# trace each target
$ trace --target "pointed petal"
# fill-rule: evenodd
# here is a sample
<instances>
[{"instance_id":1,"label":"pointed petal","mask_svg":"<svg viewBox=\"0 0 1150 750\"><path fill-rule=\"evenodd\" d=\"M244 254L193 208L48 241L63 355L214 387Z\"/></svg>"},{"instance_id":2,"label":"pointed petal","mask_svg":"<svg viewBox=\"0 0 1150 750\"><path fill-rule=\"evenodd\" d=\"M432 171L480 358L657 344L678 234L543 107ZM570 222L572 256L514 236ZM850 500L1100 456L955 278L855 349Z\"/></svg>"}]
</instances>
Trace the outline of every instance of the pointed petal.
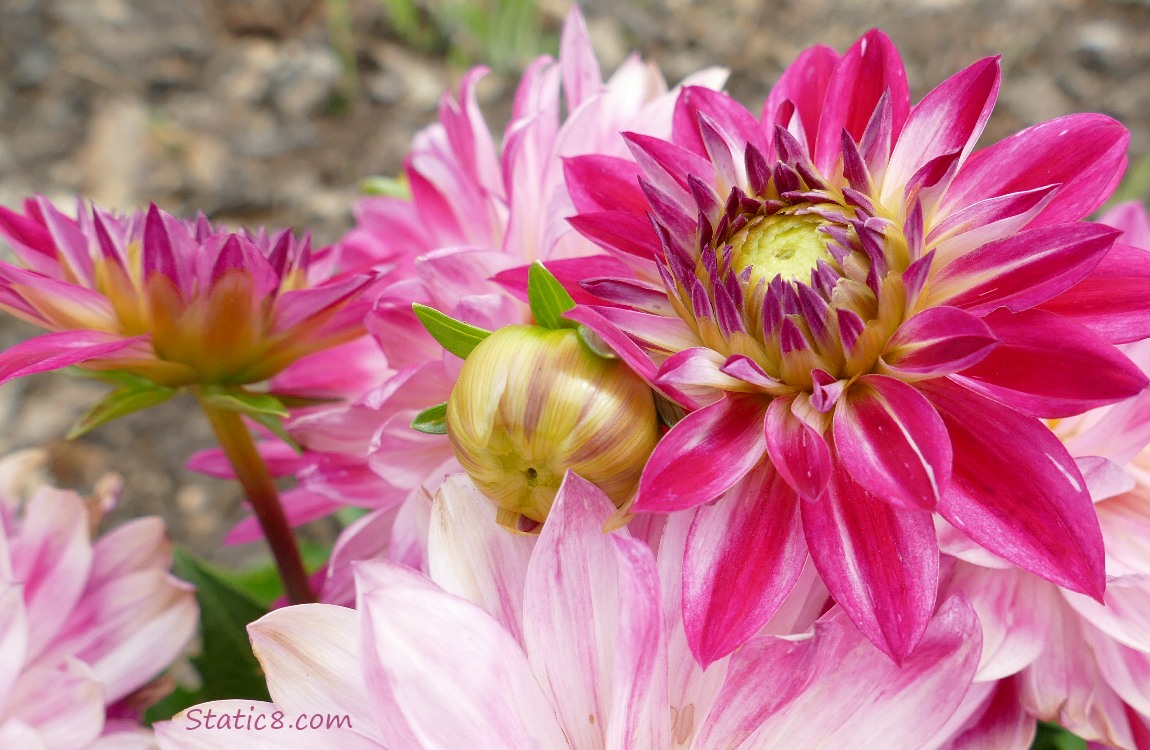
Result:
<instances>
[{"instance_id":1,"label":"pointed petal","mask_svg":"<svg viewBox=\"0 0 1150 750\"><path fill-rule=\"evenodd\" d=\"M771 403L767 411L765 431L768 454L779 474L804 499L815 500L823 495L830 480L831 470L831 458L829 449L822 435L791 413L795 398L775 398Z\"/></svg>"},{"instance_id":2,"label":"pointed petal","mask_svg":"<svg viewBox=\"0 0 1150 750\"><path fill-rule=\"evenodd\" d=\"M448 477L440 487L432 507L432 520L428 538L428 569L431 576L444 590L481 606L517 640L522 640L520 629L524 583L535 538L511 534L494 523L495 509L492 503L478 491L466 475L455 474Z\"/></svg>"},{"instance_id":3,"label":"pointed petal","mask_svg":"<svg viewBox=\"0 0 1150 750\"><path fill-rule=\"evenodd\" d=\"M933 522L929 512L897 507L870 494L852 479L844 466L835 466L828 495L818 501L801 504L802 523L812 558L830 593L864 635L881 650L897 662L903 662L912 653L926 629L934 609L937 589L939 557Z\"/></svg>"},{"instance_id":4,"label":"pointed petal","mask_svg":"<svg viewBox=\"0 0 1150 750\"><path fill-rule=\"evenodd\" d=\"M921 305L948 305L966 310L976 315L984 315L1002 306L1016 312L1034 307L1069 289L1087 276L1102 260L1113 244L1117 231L1103 225L1084 222L1035 228L985 245L949 263L931 278Z\"/></svg>"},{"instance_id":5,"label":"pointed petal","mask_svg":"<svg viewBox=\"0 0 1150 750\"><path fill-rule=\"evenodd\" d=\"M563 75L563 89L566 100L568 112L574 112L584 102L598 94L604 88L597 59L593 50L586 25L578 6L573 6L563 24L560 51L560 65Z\"/></svg>"},{"instance_id":6,"label":"pointed petal","mask_svg":"<svg viewBox=\"0 0 1150 750\"><path fill-rule=\"evenodd\" d=\"M683 600L685 627L691 650L704 668L735 650L750 638L775 614L801 574L807 555L798 513L798 497L768 462L761 462L721 497L714 505L700 507L687 540L683 570Z\"/></svg>"},{"instance_id":7,"label":"pointed petal","mask_svg":"<svg viewBox=\"0 0 1150 750\"><path fill-rule=\"evenodd\" d=\"M1112 189L1125 164L1128 133L1121 124L1106 116L1097 114L1077 114L1058 118L1030 127L990 147L974 152L961 168L942 201L940 215L944 216L984 199L1060 183L1061 189L1030 226L1042 226L1081 219L1102 204Z\"/></svg>"},{"instance_id":8,"label":"pointed petal","mask_svg":"<svg viewBox=\"0 0 1150 750\"><path fill-rule=\"evenodd\" d=\"M1150 337L1150 307L1146 303L1145 291L1150 285L1150 251L1117 242L1093 271L1074 286L1042 304L1041 308L1078 322L1111 343L1127 343Z\"/></svg>"},{"instance_id":9,"label":"pointed petal","mask_svg":"<svg viewBox=\"0 0 1150 750\"><path fill-rule=\"evenodd\" d=\"M100 359L137 343L147 340L148 336L127 337L99 331L65 331L43 335L23 342L7 349L0 356L0 383L26 375L58 369L94 359Z\"/></svg>"},{"instance_id":10,"label":"pointed petal","mask_svg":"<svg viewBox=\"0 0 1150 750\"><path fill-rule=\"evenodd\" d=\"M975 673L980 647L977 618L961 597L953 597L942 604L923 635L920 646L900 667L883 657L849 625L841 610L834 610L817 623L815 639L830 637L832 628L838 631L838 641L821 650L810 686L782 710L770 717L753 737L755 750L795 750L799 748L881 748L885 750L921 750L937 729L959 707Z\"/></svg>"},{"instance_id":11,"label":"pointed petal","mask_svg":"<svg viewBox=\"0 0 1150 750\"><path fill-rule=\"evenodd\" d=\"M999 310L983 318L999 341L987 356L955 377L957 382L1026 414L1047 418L1069 417L1137 395L1147 384L1147 379L1141 370L1122 353L1078 324L1043 310L1029 310L1017 313Z\"/></svg>"},{"instance_id":12,"label":"pointed petal","mask_svg":"<svg viewBox=\"0 0 1150 750\"><path fill-rule=\"evenodd\" d=\"M773 133L772 125L781 125L794 133L798 137L802 133L802 142L810 146L814 144L824 99L828 85L840 58L839 54L831 48L823 45L816 45L804 50L786 69L772 88L763 108L761 121L768 130ZM793 114L787 117L787 122L778 121L783 112L783 104L793 104ZM792 128L791 119L797 117L798 125Z\"/></svg>"},{"instance_id":13,"label":"pointed petal","mask_svg":"<svg viewBox=\"0 0 1150 750\"><path fill-rule=\"evenodd\" d=\"M954 450L954 464L950 486L939 501L938 511L946 520L987 549L1026 570L1069 589L1100 598L1104 588L1103 543L1097 515L1076 464L1060 442L1044 424L939 378L919 386L945 422Z\"/></svg>"},{"instance_id":14,"label":"pointed petal","mask_svg":"<svg viewBox=\"0 0 1150 750\"><path fill-rule=\"evenodd\" d=\"M369 697L375 717L406 729L406 736L384 725L385 746L450 748L475 747L507 748L522 747L565 748L569 746L548 701L537 682L520 646L486 612L474 605L442 591L413 571L383 562L362 563L357 570L358 608L365 626L361 637Z\"/></svg>"},{"instance_id":15,"label":"pointed petal","mask_svg":"<svg viewBox=\"0 0 1150 750\"><path fill-rule=\"evenodd\" d=\"M954 307L938 306L928 308L912 316L899 327L889 341L882 357L882 362L899 376L932 377L958 372L982 360L993 348L997 340L990 328L980 318Z\"/></svg>"},{"instance_id":16,"label":"pointed petal","mask_svg":"<svg viewBox=\"0 0 1150 750\"><path fill-rule=\"evenodd\" d=\"M356 611L326 604L305 604L272 611L247 627L253 649L267 677L269 693L277 706L287 714L313 713L344 714L351 717L352 729L349 733L382 743L382 738L375 724L364 678L363 658L360 652L361 617Z\"/></svg>"},{"instance_id":17,"label":"pointed petal","mask_svg":"<svg viewBox=\"0 0 1150 750\"><path fill-rule=\"evenodd\" d=\"M865 375L844 392L836 407L833 422L834 437L839 459L854 479L871 494L906 508L932 509L949 482L952 458L950 442L941 419L929 402L914 387L894 378L880 375Z\"/></svg>"},{"instance_id":18,"label":"pointed petal","mask_svg":"<svg viewBox=\"0 0 1150 750\"><path fill-rule=\"evenodd\" d=\"M688 508L712 499L733 485L763 458L766 447L764 433L765 405L760 398L728 395L724 399L691 413L673 427L659 443L643 471L635 511L668 512Z\"/></svg>"}]
</instances>

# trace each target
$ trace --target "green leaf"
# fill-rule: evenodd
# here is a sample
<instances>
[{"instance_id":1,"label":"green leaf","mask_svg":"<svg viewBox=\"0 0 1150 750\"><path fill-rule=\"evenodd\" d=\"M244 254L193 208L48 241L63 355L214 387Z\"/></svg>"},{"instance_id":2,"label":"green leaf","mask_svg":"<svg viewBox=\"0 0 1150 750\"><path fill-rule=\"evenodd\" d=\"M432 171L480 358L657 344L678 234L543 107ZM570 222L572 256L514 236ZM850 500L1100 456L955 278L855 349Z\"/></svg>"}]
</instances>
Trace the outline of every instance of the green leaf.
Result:
<instances>
[{"instance_id":1,"label":"green leaf","mask_svg":"<svg viewBox=\"0 0 1150 750\"><path fill-rule=\"evenodd\" d=\"M176 390L155 385L148 381L144 381L144 385L134 385L119 389L109 394L83 416L68 432L67 439L73 440L87 433L93 429L121 417L161 403L171 398L176 394Z\"/></svg>"},{"instance_id":2,"label":"green leaf","mask_svg":"<svg viewBox=\"0 0 1150 750\"><path fill-rule=\"evenodd\" d=\"M281 417L267 414L248 414L249 418L264 427L286 444L297 454L303 454L303 448L290 434L285 427Z\"/></svg>"},{"instance_id":3,"label":"green leaf","mask_svg":"<svg viewBox=\"0 0 1150 750\"><path fill-rule=\"evenodd\" d=\"M591 329L585 325L581 325L576 329L580 340L593 354L605 359L618 359L617 355L607 342Z\"/></svg>"},{"instance_id":4,"label":"green leaf","mask_svg":"<svg viewBox=\"0 0 1150 750\"><path fill-rule=\"evenodd\" d=\"M280 400L270 394L253 392L234 386L204 386L201 391L202 398L208 404L215 407L238 412L253 418L263 415L283 418L289 416L289 411Z\"/></svg>"},{"instance_id":5,"label":"green leaf","mask_svg":"<svg viewBox=\"0 0 1150 750\"><path fill-rule=\"evenodd\" d=\"M1086 750L1086 742L1057 724L1042 722L1038 722L1037 734L1031 748L1035 750Z\"/></svg>"},{"instance_id":6,"label":"green leaf","mask_svg":"<svg viewBox=\"0 0 1150 750\"><path fill-rule=\"evenodd\" d=\"M530 308L536 321L541 327L549 329L572 328L578 325L563 318L563 314L575 307L574 300L558 281L545 267L540 260L536 260L530 265L528 273L528 295Z\"/></svg>"},{"instance_id":7,"label":"green leaf","mask_svg":"<svg viewBox=\"0 0 1150 750\"><path fill-rule=\"evenodd\" d=\"M370 196L382 196L406 200L411 200L412 196L409 184L404 177L371 176L363 179L359 185L359 189L362 194Z\"/></svg>"},{"instance_id":8,"label":"green leaf","mask_svg":"<svg viewBox=\"0 0 1150 750\"><path fill-rule=\"evenodd\" d=\"M411 423L411 427L418 431L429 434L442 435L447 433L446 420L447 403L445 402L424 410L417 414Z\"/></svg>"},{"instance_id":9,"label":"green leaf","mask_svg":"<svg viewBox=\"0 0 1150 750\"><path fill-rule=\"evenodd\" d=\"M457 320L433 308L416 303L411 307L427 331L449 352L465 359L477 345L487 337L491 332Z\"/></svg>"},{"instance_id":10,"label":"green leaf","mask_svg":"<svg viewBox=\"0 0 1150 750\"><path fill-rule=\"evenodd\" d=\"M136 387L155 386L153 382L142 376L123 370L94 370L76 366L70 366L60 370L64 373L74 377L80 377L85 379L96 380L120 387Z\"/></svg>"},{"instance_id":11,"label":"green leaf","mask_svg":"<svg viewBox=\"0 0 1150 750\"><path fill-rule=\"evenodd\" d=\"M173 573L197 587L196 596L200 609L201 653L191 660L201 677L201 686L196 690L184 689L177 691L148 711L146 717L149 722L165 719L190 706L206 701L230 699L269 700L264 674L251 649L246 626L266 614L267 609L226 580L226 575L178 547L174 556Z\"/></svg>"}]
</instances>

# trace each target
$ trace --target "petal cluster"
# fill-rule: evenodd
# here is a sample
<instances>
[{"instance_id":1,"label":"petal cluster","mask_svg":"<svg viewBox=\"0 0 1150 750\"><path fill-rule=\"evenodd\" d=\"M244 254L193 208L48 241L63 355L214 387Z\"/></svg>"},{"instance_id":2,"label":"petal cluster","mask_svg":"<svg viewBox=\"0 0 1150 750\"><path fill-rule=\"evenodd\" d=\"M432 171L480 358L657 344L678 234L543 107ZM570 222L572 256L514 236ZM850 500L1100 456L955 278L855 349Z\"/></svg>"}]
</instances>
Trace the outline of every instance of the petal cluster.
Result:
<instances>
[{"instance_id":1,"label":"petal cluster","mask_svg":"<svg viewBox=\"0 0 1150 750\"><path fill-rule=\"evenodd\" d=\"M369 303L361 294L373 278L366 274L332 275L337 256L333 251L312 252L309 239L297 240L286 230L270 235L264 232L236 234L212 226L204 217L184 223L155 207L128 216L115 216L93 205L78 204L76 218L70 218L43 197L26 200L22 213L0 207L0 235L14 250L18 263L0 263L0 308L52 332L14 347L0 355L0 380L77 364L88 369L128 371L165 387L196 385L240 385L267 380L300 358L361 336Z\"/></svg>"},{"instance_id":2,"label":"petal cluster","mask_svg":"<svg viewBox=\"0 0 1150 750\"><path fill-rule=\"evenodd\" d=\"M0 743L3 747L100 750L149 746L149 735L138 725L141 712L150 704L147 687L184 648L196 629L198 612L191 586L168 575L172 552L158 518L139 518L93 540L93 508L106 509L112 497L97 497L87 502L77 494L42 486L23 499L16 492L35 460L28 454L15 454L0 461L4 487L0 491Z\"/></svg>"},{"instance_id":3,"label":"petal cluster","mask_svg":"<svg viewBox=\"0 0 1150 750\"><path fill-rule=\"evenodd\" d=\"M660 444L643 475L636 510L668 512L722 498L725 533L699 533L687 544L687 569L702 568L698 597L684 601L697 654L705 663L726 653L757 628L797 578L801 555L782 551L806 547L836 600L875 644L898 660L912 651L935 608L939 563L932 512L998 556L1067 588L1100 599L1103 589L1102 538L1081 471L1041 418L1062 418L1131 397L1148 379L1114 344L1145 337L1145 299L1100 299L1098 286L1117 275L1108 257L1136 278L1148 260L1115 244L1116 230L1080 219L1104 201L1125 163L1126 131L1102 115L1071 116L1039 125L980 151L973 150L999 90L999 61L985 59L954 75L912 106L899 54L884 35L872 30L842 56L822 46L807 51L783 74L758 118L721 93L688 87L677 102L671 139L628 134L633 162L598 155L571 159L566 168L580 214L571 220L578 230L636 269L629 277L586 279L583 287L605 303L586 305L572 315L594 329L668 398L689 411ZM762 571L749 609L722 584L748 562Z\"/></svg>"}]
</instances>

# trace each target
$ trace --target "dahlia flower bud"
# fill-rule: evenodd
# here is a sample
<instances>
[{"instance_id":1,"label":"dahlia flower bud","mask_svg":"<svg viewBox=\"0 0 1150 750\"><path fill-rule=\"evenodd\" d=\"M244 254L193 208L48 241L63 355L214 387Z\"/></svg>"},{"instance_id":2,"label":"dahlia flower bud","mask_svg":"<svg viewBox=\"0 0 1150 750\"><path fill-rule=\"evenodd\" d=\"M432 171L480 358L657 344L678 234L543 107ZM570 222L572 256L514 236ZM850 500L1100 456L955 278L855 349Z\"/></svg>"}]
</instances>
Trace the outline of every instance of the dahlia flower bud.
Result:
<instances>
[{"instance_id":1,"label":"dahlia flower bud","mask_svg":"<svg viewBox=\"0 0 1150 750\"><path fill-rule=\"evenodd\" d=\"M468 355L447 404L446 428L455 455L480 490L500 507L498 522L514 529L521 517L540 523L546 519L567 468L600 487L617 506L622 506L634 491L642 470L660 435L651 390L623 362L598 356L582 343L576 330L515 325L496 330Z\"/></svg>"}]
</instances>

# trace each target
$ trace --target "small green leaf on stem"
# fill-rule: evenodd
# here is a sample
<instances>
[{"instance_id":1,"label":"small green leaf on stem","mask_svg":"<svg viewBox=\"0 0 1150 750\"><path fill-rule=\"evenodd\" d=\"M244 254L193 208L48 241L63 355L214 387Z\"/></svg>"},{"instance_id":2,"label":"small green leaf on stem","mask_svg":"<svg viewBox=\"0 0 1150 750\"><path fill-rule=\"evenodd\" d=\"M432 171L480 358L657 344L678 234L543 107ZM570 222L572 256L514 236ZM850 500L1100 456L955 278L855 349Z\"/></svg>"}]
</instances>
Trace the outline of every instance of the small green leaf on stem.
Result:
<instances>
[{"instance_id":1,"label":"small green leaf on stem","mask_svg":"<svg viewBox=\"0 0 1150 750\"><path fill-rule=\"evenodd\" d=\"M176 390L155 385L148 381L143 381L143 385L131 385L112 392L84 415L68 432L67 439L72 440L80 437L95 428L121 417L161 403L175 396Z\"/></svg>"},{"instance_id":2,"label":"small green leaf on stem","mask_svg":"<svg viewBox=\"0 0 1150 750\"><path fill-rule=\"evenodd\" d=\"M419 412L411 423L411 427L418 431L429 434L442 435L447 433L446 420L447 403L445 402Z\"/></svg>"},{"instance_id":3,"label":"small green leaf on stem","mask_svg":"<svg viewBox=\"0 0 1150 750\"><path fill-rule=\"evenodd\" d=\"M545 267L541 261L536 260L530 266L528 272L528 296L530 308L536 321L541 327L550 329L573 328L576 324L563 318L563 314L575 307L574 300L553 275Z\"/></svg>"},{"instance_id":4,"label":"small green leaf on stem","mask_svg":"<svg viewBox=\"0 0 1150 750\"><path fill-rule=\"evenodd\" d=\"M411 307L427 331L448 352L465 359L477 345L487 337L491 332L457 320L433 308L416 303Z\"/></svg>"}]
</instances>

